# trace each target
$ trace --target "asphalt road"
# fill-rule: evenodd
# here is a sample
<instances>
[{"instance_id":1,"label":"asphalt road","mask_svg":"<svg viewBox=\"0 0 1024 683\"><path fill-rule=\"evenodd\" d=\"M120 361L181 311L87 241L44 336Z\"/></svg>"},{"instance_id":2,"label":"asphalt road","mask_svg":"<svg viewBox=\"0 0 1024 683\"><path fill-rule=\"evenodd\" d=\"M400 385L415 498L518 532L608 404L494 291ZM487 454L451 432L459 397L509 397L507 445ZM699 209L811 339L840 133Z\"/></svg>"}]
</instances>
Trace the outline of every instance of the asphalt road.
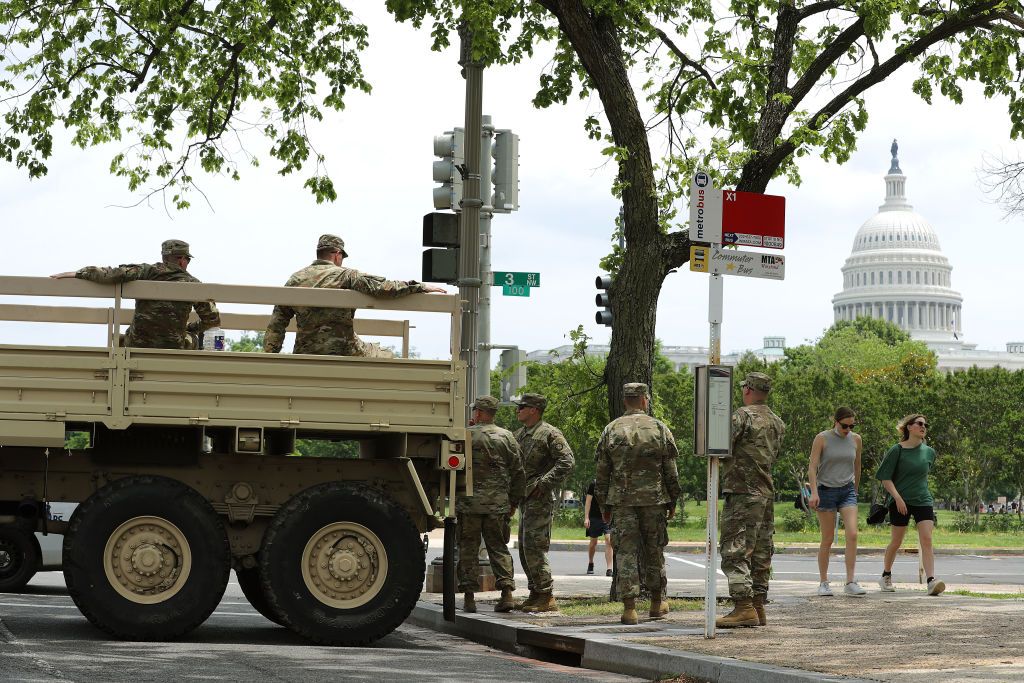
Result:
<instances>
[{"instance_id":1,"label":"asphalt road","mask_svg":"<svg viewBox=\"0 0 1024 683\"><path fill-rule=\"evenodd\" d=\"M955 584L1010 584L1024 586L1024 556L938 555L936 559L936 572L951 588ZM778 579L819 582L816 556L783 554L773 557L773 576ZM702 554L688 553L667 553L666 571L669 579L704 579L705 559ZM548 555L555 575L586 575L587 555L586 551L554 551ZM880 577L882 569L882 554L878 553L858 557L856 572L858 580L869 586ZM894 566L894 580L898 582L917 582L918 560L917 555L899 555ZM845 579L844 558L840 555L833 555L830 562L830 578L834 583ZM605 569L603 549L599 546L595 559L595 574L603 574ZM513 550L517 573L522 572L516 550Z\"/></svg>"},{"instance_id":2,"label":"asphalt road","mask_svg":"<svg viewBox=\"0 0 1024 683\"><path fill-rule=\"evenodd\" d=\"M60 572L39 573L23 594L0 594L0 680L7 682L66 681L117 681L176 682L195 680L266 682L281 681L553 681L631 681L637 679L530 660L457 638L407 624L368 648L334 648L312 645L262 617L251 608L232 577L223 601L207 622L183 640L171 643L134 643L111 640L90 624L79 612L68 595Z\"/></svg>"}]
</instances>

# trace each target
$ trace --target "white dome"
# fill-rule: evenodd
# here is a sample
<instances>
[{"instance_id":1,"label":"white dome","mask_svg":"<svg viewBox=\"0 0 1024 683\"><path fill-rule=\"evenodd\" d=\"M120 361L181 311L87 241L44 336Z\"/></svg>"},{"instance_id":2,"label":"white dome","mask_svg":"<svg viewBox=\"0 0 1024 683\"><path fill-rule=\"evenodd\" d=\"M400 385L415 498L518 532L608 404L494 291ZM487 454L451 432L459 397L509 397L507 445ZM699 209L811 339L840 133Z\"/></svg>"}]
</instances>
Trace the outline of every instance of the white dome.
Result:
<instances>
[{"instance_id":1,"label":"white dome","mask_svg":"<svg viewBox=\"0 0 1024 683\"><path fill-rule=\"evenodd\" d=\"M863 316L886 319L896 324L917 339L925 341L934 348L962 347L961 295L950 288L952 266L942 253L938 237L930 224L907 203L905 191L906 178L899 166L896 141L892 147L892 164L885 178L886 196L877 213L865 222L855 236L851 254L842 269L844 280L843 290L833 298L835 320L850 320Z\"/></svg>"}]
</instances>

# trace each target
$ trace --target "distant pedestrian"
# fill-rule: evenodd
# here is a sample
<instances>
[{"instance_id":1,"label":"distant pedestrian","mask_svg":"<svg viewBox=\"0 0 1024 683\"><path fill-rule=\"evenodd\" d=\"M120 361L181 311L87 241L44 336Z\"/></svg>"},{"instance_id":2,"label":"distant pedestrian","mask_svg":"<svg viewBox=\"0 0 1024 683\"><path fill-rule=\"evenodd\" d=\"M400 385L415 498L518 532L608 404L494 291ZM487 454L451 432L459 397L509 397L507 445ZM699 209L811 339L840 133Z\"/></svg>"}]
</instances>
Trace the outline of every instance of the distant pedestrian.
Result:
<instances>
[{"instance_id":1,"label":"distant pedestrian","mask_svg":"<svg viewBox=\"0 0 1024 683\"><path fill-rule=\"evenodd\" d=\"M735 606L731 614L716 618L716 627L724 628L766 625L765 606L771 569L774 527L774 487L771 468L779 455L786 425L765 403L772 386L771 378L762 373L752 372L747 374L741 385L744 405L732 414L732 457L724 459L721 468L722 490L725 495L725 503L721 523L721 569L727 576L730 595Z\"/></svg>"},{"instance_id":2,"label":"distant pedestrian","mask_svg":"<svg viewBox=\"0 0 1024 683\"><path fill-rule=\"evenodd\" d=\"M610 532L610 525L603 520L601 508L595 498L596 478L588 486L585 497L584 516L584 524L586 531L586 535L589 539L587 575L594 575L594 560L598 541L603 535L605 544L606 576L612 576L613 549Z\"/></svg>"},{"instance_id":3,"label":"distant pedestrian","mask_svg":"<svg viewBox=\"0 0 1024 683\"><path fill-rule=\"evenodd\" d=\"M475 593L479 588L479 549L481 536L486 547L491 568L501 595L495 608L495 612L507 612L513 609L513 592L515 588L512 557L507 546L509 522L523 496L525 476L518 444L511 432L492 423L500 402L493 396L480 396L472 405L472 425L469 430L472 438L474 496L468 497L460 496L457 501L459 544L458 573L459 590L464 593L464 609L468 612L476 612Z\"/></svg>"},{"instance_id":4,"label":"distant pedestrian","mask_svg":"<svg viewBox=\"0 0 1024 683\"><path fill-rule=\"evenodd\" d=\"M635 602L640 592L640 581L644 582L651 596L650 617L659 618L668 613L664 552L668 541L667 520L673 516L680 491L676 461L678 453L672 433L666 425L648 414L649 404L648 386L642 383L626 383L623 388L625 413L607 425L603 431L596 450L597 471L595 491L605 522L614 522L618 561L617 590L623 601L622 624L638 624ZM645 575L640 577L636 556L642 552Z\"/></svg>"},{"instance_id":5,"label":"distant pedestrian","mask_svg":"<svg viewBox=\"0 0 1024 683\"><path fill-rule=\"evenodd\" d=\"M831 546L834 544L837 512L842 519L845 532L845 557L846 579L844 593L851 596L864 596L867 592L854 580L857 549L857 523L858 517L857 498L861 473L862 440L859 434L852 432L856 425L856 414L849 407L840 407L835 411L833 428L818 434L812 442L808 472L812 491L809 504L816 512L821 532L821 539L817 556L820 582L817 592L818 596L833 596L828 577Z\"/></svg>"},{"instance_id":6,"label":"distant pedestrian","mask_svg":"<svg viewBox=\"0 0 1024 683\"><path fill-rule=\"evenodd\" d=\"M921 559L927 578L928 595L940 595L945 589L945 582L934 578L934 552L932 539L935 523L934 502L928 487L928 475L934 465L936 457L935 451L924 443L929 425L925 416L917 413L904 417L897 426L902 439L888 451L875 475L892 498L889 504L891 527L891 539L885 551L882 577L879 582L882 591L894 592L891 572L895 557L904 539L911 515L915 519L919 541Z\"/></svg>"},{"instance_id":7,"label":"distant pedestrian","mask_svg":"<svg viewBox=\"0 0 1024 683\"><path fill-rule=\"evenodd\" d=\"M573 454L561 431L542 419L548 400L540 394L525 393L517 404L517 418L524 426L514 433L521 450L526 477L525 497L521 507L519 530L519 553L531 595L518 607L524 612L548 612L558 610L553 594L553 579L547 553L550 546L551 528L556 502L565 479L574 467Z\"/></svg>"}]
</instances>

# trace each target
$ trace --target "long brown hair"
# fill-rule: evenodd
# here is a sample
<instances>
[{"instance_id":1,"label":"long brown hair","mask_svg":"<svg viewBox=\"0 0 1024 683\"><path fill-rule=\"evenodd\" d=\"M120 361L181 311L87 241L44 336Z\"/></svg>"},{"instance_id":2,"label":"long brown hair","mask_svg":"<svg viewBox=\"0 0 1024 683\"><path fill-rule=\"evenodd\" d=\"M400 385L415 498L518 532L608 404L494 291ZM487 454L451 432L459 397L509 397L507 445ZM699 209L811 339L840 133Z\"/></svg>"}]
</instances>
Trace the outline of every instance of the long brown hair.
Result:
<instances>
[{"instance_id":1,"label":"long brown hair","mask_svg":"<svg viewBox=\"0 0 1024 683\"><path fill-rule=\"evenodd\" d=\"M919 418L925 418L925 415L918 413L913 413L906 416L900 420L897 426L898 431L902 436L902 440L909 440L909 424L910 424Z\"/></svg>"},{"instance_id":2,"label":"long brown hair","mask_svg":"<svg viewBox=\"0 0 1024 683\"><path fill-rule=\"evenodd\" d=\"M838 423L839 422L844 419L852 417L855 418L857 414L851 408L843 406L838 408L837 409L834 416L834 421Z\"/></svg>"}]
</instances>

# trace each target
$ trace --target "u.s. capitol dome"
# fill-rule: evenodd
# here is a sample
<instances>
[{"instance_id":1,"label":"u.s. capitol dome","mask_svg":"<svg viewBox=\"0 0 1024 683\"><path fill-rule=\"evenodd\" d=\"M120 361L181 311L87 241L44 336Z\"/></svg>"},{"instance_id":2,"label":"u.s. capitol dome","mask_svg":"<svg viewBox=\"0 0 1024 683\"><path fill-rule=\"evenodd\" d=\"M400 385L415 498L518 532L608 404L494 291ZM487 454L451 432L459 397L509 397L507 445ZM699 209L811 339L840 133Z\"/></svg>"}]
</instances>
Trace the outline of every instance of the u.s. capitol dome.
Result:
<instances>
[{"instance_id":1,"label":"u.s. capitol dome","mask_svg":"<svg viewBox=\"0 0 1024 683\"><path fill-rule=\"evenodd\" d=\"M951 285L952 266L942 252L938 237L929 222L913 210L906 197L906 178L899 166L897 144L894 140L891 150L893 159L885 180L885 200L876 213L863 224L855 236L852 252L842 269L844 289L832 299L835 321L852 320L864 316L890 321L935 350L969 349L974 346L963 343L962 297Z\"/></svg>"}]
</instances>

